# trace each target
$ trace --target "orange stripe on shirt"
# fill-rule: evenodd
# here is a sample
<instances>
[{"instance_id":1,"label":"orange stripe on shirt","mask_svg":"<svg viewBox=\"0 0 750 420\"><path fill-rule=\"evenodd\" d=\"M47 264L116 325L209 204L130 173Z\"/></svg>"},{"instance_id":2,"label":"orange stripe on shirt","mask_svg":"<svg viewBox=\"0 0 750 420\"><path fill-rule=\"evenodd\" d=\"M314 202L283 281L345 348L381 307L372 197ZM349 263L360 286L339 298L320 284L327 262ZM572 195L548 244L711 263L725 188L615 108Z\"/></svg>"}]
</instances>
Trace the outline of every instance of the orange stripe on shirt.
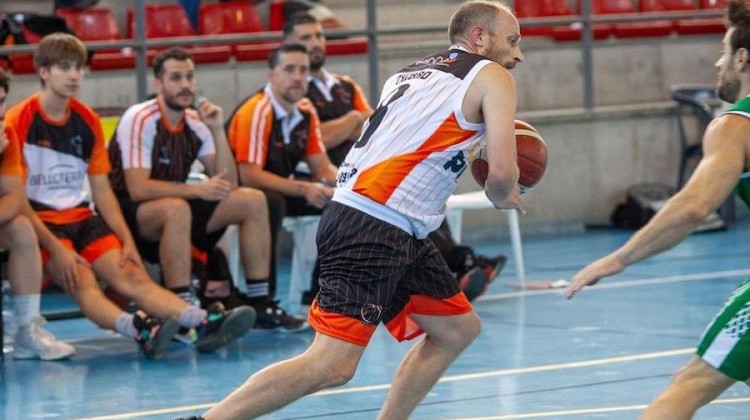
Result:
<instances>
[{"instance_id":1,"label":"orange stripe on shirt","mask_svg":"<svg viewBox=\"0 0 750 420\"><path fill-rule=\"evenodd\" d=\"M131 149L130 154L130 168L143 168L143 163L140 151L142 148L142 132L145 125L150 119L151 116L159 112L158 106L153 108L149 105L136 112L133 118L131 129L130 145ZM133 161L137 159L137 164Z\"/></svg>"},{"instance_id":2,"label":"orange stripe on shirt","mask_svg":"<svg viewBox=\"0 0 750 420\"><path fill-rule=\"evenodd\" d=\"M444 150L469 138L477 132L461 128L453 113L451 114L415 152L390 158L366 170L360 175L352 189L355 192L382 204L386 203L396 189L400 186L402 182L417 165L435 152Z\"/></svg>"}]
</instances>

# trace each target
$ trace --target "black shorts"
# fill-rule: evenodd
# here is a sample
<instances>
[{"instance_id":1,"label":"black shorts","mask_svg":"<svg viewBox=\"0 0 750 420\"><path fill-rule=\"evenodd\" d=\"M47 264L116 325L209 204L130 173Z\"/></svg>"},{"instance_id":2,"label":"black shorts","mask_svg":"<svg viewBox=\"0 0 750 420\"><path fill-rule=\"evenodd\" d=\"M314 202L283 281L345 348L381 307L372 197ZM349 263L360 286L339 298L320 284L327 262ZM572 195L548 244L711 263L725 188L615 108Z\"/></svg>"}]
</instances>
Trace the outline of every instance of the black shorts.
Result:
<instances>
[{"instance_id":1,"label":"black shorts","mask_svg":"<svg viewBox=\"0 0 750 420\"><path fill-rule=\"evenodd\" d=\"M92 263L100 256L112 249L117 249L121 248L121 242L101 217L97 215L91 215L85 219L77 222L63 224L45 223L48 229L64 244L66 248L74 250L84 258L87 262ZM44 261L48 260L49 256L47 251L43 250L42 255Z\"/></svg>"},{"instance_id":2,"label":"black shorts","mask_svg":"<svg viewBox=\"0 0 750 420\"><path fill-rule=\"evenodd\" d=\"M310 314L311 325L319 332L359 345L366 345L378 324L383 322L398 341L414 338L422 333L420 327L410 318L410 314L446 316L466 313L472 309L464 294L460 292L457 282L437 249L430 239L417 239L399 228L343 204L332 201L323 213L317 235L317 240L320 263L320 290Z\"/></svg>"},{"instance_id":3,"label":"black shorts","mask_svg":"<svg viewBox=\"0 0 750 420\"><path fill-rule=\"evenodd\" d=\"M206 229L209 221L219 204L219 201L208 201L200 199L191 199L186 201L190 207L192 216L191 233L191 240L192 244L198 251L206 253L216 246L217 242L220 240L227 227L222 228L215 232L207 233ZM137 215L138 208L143 203L134 201L127 195L119 195L118 198L125 220L133 234L136 245L143 258L150 263L159 263L159 241L150 241L143 239L138 230Z\"/></svg>"}]
</instances>

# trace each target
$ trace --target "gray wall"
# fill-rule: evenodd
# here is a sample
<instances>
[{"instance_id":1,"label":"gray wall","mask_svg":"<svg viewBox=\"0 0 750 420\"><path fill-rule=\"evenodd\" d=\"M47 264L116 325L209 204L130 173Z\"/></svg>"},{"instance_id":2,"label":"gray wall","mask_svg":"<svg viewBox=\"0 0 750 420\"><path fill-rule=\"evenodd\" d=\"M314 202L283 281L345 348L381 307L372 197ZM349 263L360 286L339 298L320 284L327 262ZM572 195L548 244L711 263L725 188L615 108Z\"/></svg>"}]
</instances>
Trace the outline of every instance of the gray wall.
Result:
<instances>
[{"instance_id":1,"label":"gray wall","mask_svg":"<svg viewBox=\"0 0 750 420\"><path fill-rule=\"evenodd\" d=\"M624 199L625 191L629 185L645 181L674 184L677 176L678 146L676 127L671 114L672 105L667 93L668 86L675 83L714 83L715 73L713 66L722 35L701 37L673 37L632 41L613 40L596 42L594 53L595 95L596 112L590 114L582 111L582 67L579 43L559 44L527 40L522 44L527 61L515 69L519 98L519 117L534 124L546 139L550 152L550 162L544 181L524 198L527 214L520 219L525 233L580 229L585 224L606 223L614 206ZM239 101L265 82L265 63L233 63L199 66L198 77L199 89L230 112ZM136 101L135 78L132 71L108 71L89 74L80 97L96 108L127 107ZM379 65L380 81L412 60L446 46L445 33L431 35L388 37L380 43ZM410 12L395 8L396 1L386 0L379 7L381 25L422 23L426 20L446 21L456 2L446 1L430 2L430 7L412 0L405 5L414 7ZM505 232L504 214L496 211L481 211L466 218L464 237L468 239L497 236ZM369 92L366 56L329 57L328 67L334 71L352 75ZM35 90L38 84L35 76L19 76L14 78L10 99L12 103ZM364 23L361 7L340 7L335 10L355 26ZM477 189L470 176L461 179L459 192ZM124 9L126 2L102 0L101 4ZM345 0L327 0L326 4L341 5ZM481 228L488 224L498 225L499 229ZM414 21L416 15L423 20Z\"/></svg>"}]
</instances>

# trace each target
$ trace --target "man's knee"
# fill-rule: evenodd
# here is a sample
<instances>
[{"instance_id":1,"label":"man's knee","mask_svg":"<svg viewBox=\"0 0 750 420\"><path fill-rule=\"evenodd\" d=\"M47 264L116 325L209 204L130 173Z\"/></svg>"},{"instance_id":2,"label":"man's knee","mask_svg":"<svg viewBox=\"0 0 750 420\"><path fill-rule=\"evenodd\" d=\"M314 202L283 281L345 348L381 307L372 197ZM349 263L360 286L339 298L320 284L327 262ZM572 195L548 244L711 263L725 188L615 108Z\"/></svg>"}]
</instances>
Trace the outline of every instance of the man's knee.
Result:
<instances>
[{"instance_id":1,"label":"man's knee","mask_svg":"<svg viewBox=\"0 0 750 420\"><path fill-rule=\"evenodd\" d=\"M239 187L235 192L241 202L241 206L246 211L248 215L252 215L253 218L260 217L267 217L268 210L268 206L265 194L261 191L257 189L244 187Z\"/></svg>"},{"instance_id":2,"label":"man's knee","mask_svg":"<svg viewBox=\"0 0 750 420\"><path fill-rule=\"evenodd\" d=\"M138 212L138 223L146 223L158 220L163 224L170 223L190 223L191 217L191 210L187 201L181 198L175 197L169 197L148 201L140 206Z\"/></svg>"},{"instance_id":3,"label":"man's knee","mask_svg":"<svg viewBox=\"0 0 750 420\"><path fill-rule=\"evenodd\" d=\"M5 239L10 243L9 247L14 248L30 245L36 246L37 241L35 232L32 224L28 218L20 214L8 222L4 229L7 236Z\"/></svg>"},{"instance_id":4,"label":"man's knee","mask_svg":"<svg viewBox=\"0 0 750 420\"><path fill-rule=\"evenodd\" d=\"M455 351L461 351L474 341L481 331L481 319L473 312L469 313L445 322L449 324L440 328L434 328L428 331L428 336L437 344L443 347L451 349Z\"/></svg>"}]
</instances>

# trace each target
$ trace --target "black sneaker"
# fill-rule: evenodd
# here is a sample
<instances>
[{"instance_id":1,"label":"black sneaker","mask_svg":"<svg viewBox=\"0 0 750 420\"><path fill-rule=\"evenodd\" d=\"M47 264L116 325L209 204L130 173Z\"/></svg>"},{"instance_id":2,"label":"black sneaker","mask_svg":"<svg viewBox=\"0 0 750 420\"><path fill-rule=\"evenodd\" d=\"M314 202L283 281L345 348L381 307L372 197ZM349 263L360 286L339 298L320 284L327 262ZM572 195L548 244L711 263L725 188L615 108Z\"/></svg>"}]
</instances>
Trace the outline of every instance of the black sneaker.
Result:
<instances>
[{"instance_id":1,"label":"black sneaker","mask_svg":"<svg viewBox=\"0 0 750 420\"><path fill-rule=\"evenodd\" d=\"M497 277L507 261L507 257L501 254L494 257L478 256L475 258L474 265L482 268L487 276L488 279L491 283Z\"/></svg>"},{"instance_id":2,"label":"black sneaker","mask_svg":"<svg viewBox=\"0 0 750 420\"><path fill-rule=\"evenodd\" d=\"M465 294L468 300L472 301L485 292L489 283L488 277L482 268L478 266L475 266L460 276L458 280L459 282L459 287Z\"/></svg>"},{"instance_id":3,"label":"black sneaker","mask_svg":"<svg viewBox=\"0 0 750 420\"><path fill-rule=\"evenodd\" d=\"M252 307L246 306L241 306L227 311L221 303L217 302L207 309L208 313L207 319L200 325L196 328L197 336L195 343L197 350L204 352L211 352L242 336L255 324L256 318L256 312Z\"/></svg>"},{"instance_id":4,"label":"black sneaker","mask_svg":"<svg viewBox=\"0 0 750 420\"><path fill-rule=\"evenodd\" d=\"M189 417L183 417L177 418L174 420L206 420L201 416L193 416Z\"/></svg>"},{"instance_id":5,"label":"black sneaker","mask_svg":"<svg viewBox=\"0 0 750 420\"><path fill-rule=\"evenodd\" d=\"M309 325L305 319L287 314L283 309L278 306L278 302L269 297L266 301L259 303L254 303L253 305L257 314L256 328L276 330L283 332L297 332L309 328Z\"/></svg>"},{"instance_id":6,"label":"black sneaker","mask_svg":"<svg viewBox=\"0 0 750 420\"><path fill-rule=\"evenodd\" d=\"M157 358L163 354L171 340L180 328L179 322L175 318L170 318L163 321L153 317L144 315L138 313L134 315L133 324L137 332L136 341L140 346L146 357L153 359Z\"/></svg>"}]
</instances>

